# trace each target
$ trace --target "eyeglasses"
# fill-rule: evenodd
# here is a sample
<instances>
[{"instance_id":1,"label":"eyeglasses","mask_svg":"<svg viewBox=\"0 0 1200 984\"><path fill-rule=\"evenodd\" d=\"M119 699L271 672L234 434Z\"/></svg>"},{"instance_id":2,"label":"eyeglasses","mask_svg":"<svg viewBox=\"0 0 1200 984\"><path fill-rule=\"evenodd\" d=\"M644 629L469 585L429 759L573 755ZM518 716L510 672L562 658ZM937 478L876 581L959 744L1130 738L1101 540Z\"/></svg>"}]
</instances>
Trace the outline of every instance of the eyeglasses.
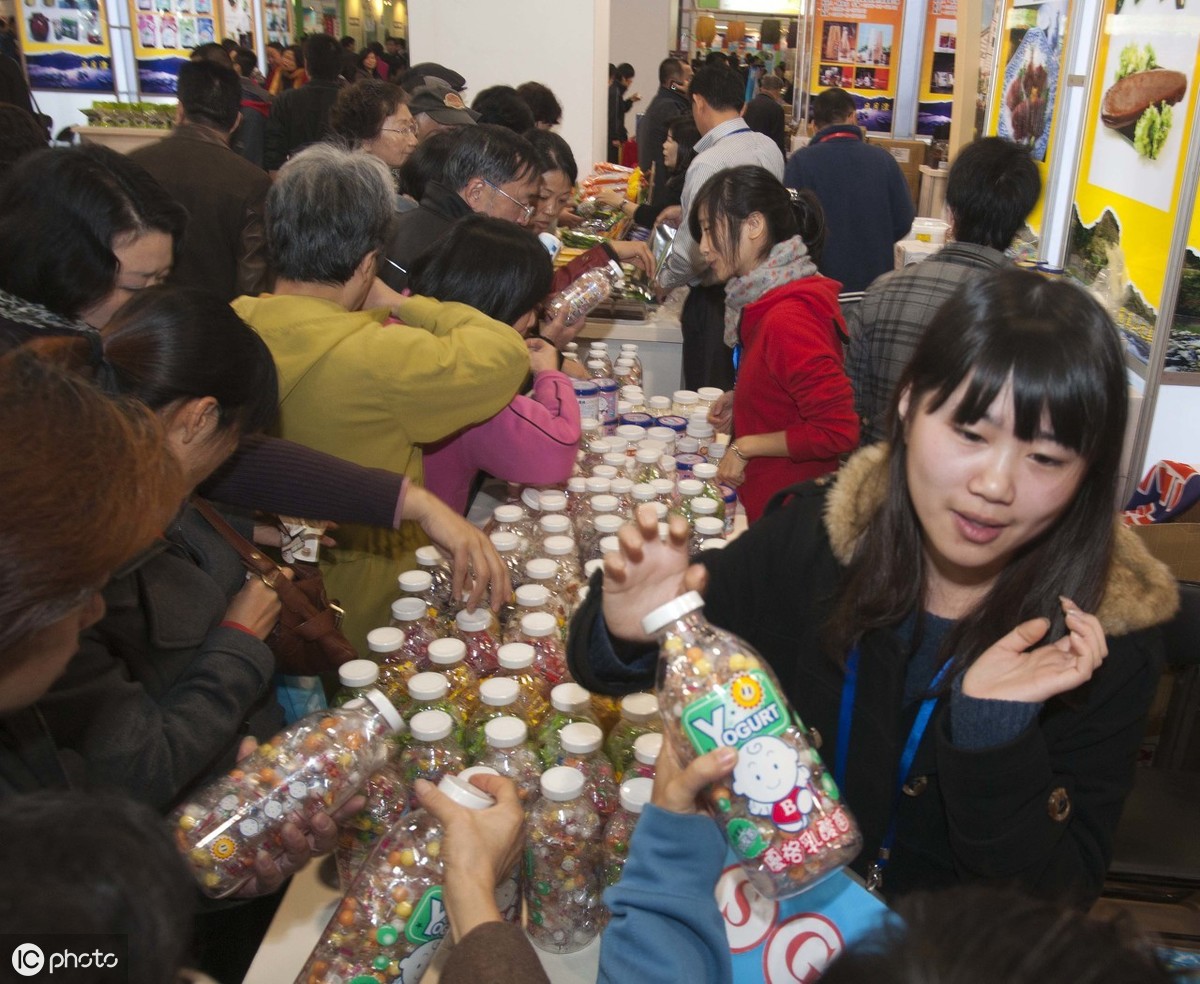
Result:
<instances>
[{"instance_id":1,"label":"eyeglasses","mask_svg":"<svg viewBox=\"0 0 1200 984\"><path fill-rule=\"evenodd\" d=\"M413 122L409 122L399 127L388 128L390 127L382 127L380 132L394 132L406 136L415 136L418 131L417 125Z\"/></svg>"},{"instance_id":2,"label":"eyeglasses","mask_svg":"<svg viewBox=\"0 0 1200 984\"><path fill-rule=\"evenodd\" d=\"M521 202L493 183L484 179L484 183L518 207L523 212L523 222L529 222L535 210L535 206L529 205Z\"/></svg>"}]
</instances>

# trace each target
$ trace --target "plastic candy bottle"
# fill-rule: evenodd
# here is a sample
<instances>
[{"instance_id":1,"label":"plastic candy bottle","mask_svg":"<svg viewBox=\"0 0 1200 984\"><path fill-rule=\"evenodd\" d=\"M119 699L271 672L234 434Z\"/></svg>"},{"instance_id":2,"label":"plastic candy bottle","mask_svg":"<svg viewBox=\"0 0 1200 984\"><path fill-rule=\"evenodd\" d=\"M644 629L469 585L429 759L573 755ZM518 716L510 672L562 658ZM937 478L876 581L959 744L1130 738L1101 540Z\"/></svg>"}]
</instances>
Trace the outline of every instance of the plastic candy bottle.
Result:
<instances>
[{"instance_id":1,"label":"plastic candy bottle","mask_svg":"<svg viewBox=\"0 0 1200 984\"><path fill-rule=\"evenodd\" d=\"M527 587L540 586L546 590L546 599L541 607L552 614L558 622L561 635L565 641L568 613L567 607L564 601L555 590L555 581L558 571L557 561L544 557L536 557L526 564Z\"/></svg>"},{"instance_id":2,"label":"plastic candy bottle","mask_svg":"<svg viewBox=\"0 0 1200 984\"><path fill-rule=\"evenodd\" d=\"M450 927L442 901L443 866L442 845L444 834L439 822L424 810L415 810L385 834L358 874L323 931L320 939L296 980L298 984L328 984L335 982L419 981ZM439 790L466 808L480 810L494 805L494 799L457 776L447 776L438 785ZM509 882L497 889L497 904L503 902L501 891L513 891Z\"/></svg>"},{"instance_id":3,"label":"plastic candy bottle","mask_svg":"<svg viewBox=\"0 0 1200 984\"><path fill-rule=\"evenodd\" d=\"M718 507L714 514L724 525L725 517L724 495L716 480L717 466L707 462L696 464L692 471L695 479L701 481L702 485L700 496L714 501Z\"/></svg>"},{"instance_id":4,"label":"plastic candy bottle","mask_svg":"<svg viewBox=\"0 0 1200 984\"><path fill-rule=\"evenodd\" d=\"M599 724L591 708L591 695L587 690L575 683L564 683L554 687L551 692L551 711L535 734L535 742L541 762L548 768L556 764L560 755L559 732L566 725L580 721Z\"/></svg>"},{"instance_id":5,"label":"plastic candy bottle","mask_svg":"<svg viewBox=\"0 0 1200 984\"><path fill-rule=\"evenodd\" d=\"M634 761L626 772L626 777L636 777L653 779L658 758L662 747L663 737L660 732L651 732L640 736L634 743L633 748Z\"/></svg>"},{"instance_id":6,"label":"plastic candy bottle","mask_svg":"<svg viewBox=\"0 0 1200 984\"><path fill-rule=\"evenodd\" d=\"M416 548L416 560L420 569L430 574L432 596L439 610L439 619L445 618L454 601L453 574L450 563L432 544Z\"/></svg>"},{"instance_id":7,"label":"plastic candy bottle","mask_svg":"<svg viewBox=\"0 0 1200 984\"><path fill-rule=\"evenodd\" d=\"M544 540L550 536L561 535L572 536L574 528L569 516L564 512L544 515L539 519L538 526L534 536L533 553L535 559L542 556L542 547ZM529 577L527 566L526 573Z\"/></svg>"},{"instance_id":8,"label":"plastic candy bottle","mask_svg":"<svg viewBox=\"0 0 1200 984\"><path fill-rule=\"evenodd\" d=\"M456 628L458 636L466 646L466 662L480 678L490 676L498 668L497 653L498 644L492 630L493 624L491 613L487 609L461 610L456 616Z\"/></svg>"},{"instance_id":9,"label":"plastic candy bottle","mask_svg":"<svg viewBox=\"0 0 1200 984\"><path fill-rule=\"evenodd\" d=\"M504 716L521 717L523 712L520 702L521 690L517 681L511 678L496 676L483 681L479 687L479 703L467 724L464 745L469 761L476 762L483 753L486 746L484 731L486 724L493 719Z\"/></svg>"},{"instance_id":10,"label":"plastic candy bottle","mask_svg":"<svg viewBox=\"0 0 1200 984\"><path fill-rule=\"evenodd\" d=\"M608 734L605 744L605 752L615 768L618 781L633 761L633 745L637 738L644 734L661 730L662 726L657 699L653 694L637 693L624 696L620 702L620 718Z\"/></svg>"},{"instance_id":11,"label":"plastic candy bottle","mask_svg":"<svg viewBox=\"0 0 1200 984\"><path fill-rule=\"evenodd\" d=\"M564 325L569 327L580 320L609 297L616 286L623 282L623 275L618 264L613 260L607 266L586 271L569 284L564 290L554 296L546 305L546 317L553 318L564 315Z\"/></svg>"},{"instance_id":12,"label":"plastic candy bottle","mask_svg":"<svg viewBox=\"0 0 1200 984\"><path fill-rule=\"evenodd\" d=\"M528 745L528 729L526 723L518 718L509 716L501 716L488 721L484 728L485 748L477 763L493 769L501 775L512 779L517 786L518 796L527 811L540 795L541 764L532 748Z\"/></svg>"},{"instance_id":13,"label":"plastic candy bottle","mask_svg":"<svg viewBox=\"0 0 1200 984\"><path fill-rule=\"evenodd\" d=\"M534 944L551 952L566 953L582 949L597 936L603 920L601 864L602 826L600 818L583 795L585 777L577 770L566 767L553 767L544 772L541 779L541 797L533 807L527 829L525 899L528 915L527 933Z\"/></svg>"},{"instance_id":14,"label":"plastic candy bottle","mask_svg":"<svg viewBox=\"0 0 1200 984\"><path fill-rule=\"evenodd\" d=\"M834 782L787 702L775 676L760 655L738 637L712 626L702 615L703 600L697 592L689 592L650 612L642 621L643 630L659 639L658 695L666 733L683 765L696 756L720 747L736 748L739 758L729 782L713 784L703 796L755 888L767 898L779 899L799 892L848 864L861 849L861 835Z\"/></svg>"},{"instance_id":15,"label":"plastic candy bottle","mask_svg":"<svg viewBox=\"0 0 1200 984\"><path fill-rule=\"evenodd\" d=\"M410 740L400 752L397 761L397 768L406 786L411 791L417 778L422 778L437 784L445 774L460 772L466 766L465 755L459 740L455 736L455 723L450 714L442 710L432 709L419 711L409 719ZM418 800L414 792L411 800L418 806Z\"/></svg>"},{"instance_id":16,"label":"plastic candy bottle","mask_svg":"<svg viewBox=\"0 0 1200 984\"><path fill-rule=\"evenodd\" d=\"M439 636L437 625L428 613L428 606L423 599L412 597L399 598L391 604L392 626L400 629L404 632L405 640L401 648L402 658L411 659L415 665L422 666L426 664L428 645Z\"/></svg>"},{"instance_id":17,"label":"plastic candy bottle","mask_svg":"<svg viewBox=\"0 0 1200 984\"><path fill-rule=\"evenodd\" d=\"M562 683L568 676L565 653L562 646L558 624L555 617L545 612L536 612L521 617L519 641L529 644L534 650L533 669L552 686Z\"/></svg>"},{"instance_id":18,"label":"plastic candy bottle","mask_svg":"<svg viewBox=\"0 0 1200 984\"><path fill-rule=\"evenodd\" d=\"M578 603L578 592L584 581L582 570L578 559L577 544L573 538L562 536L552 536L543 541L543 550L548 559L555 561L558 566L552 585L552 590L562 599L569 612L573 612Z\"/></svg>"},{"instance_id":19,"label":"plastic candy bottle","mask_svg":"<svg viewBox=\"0 0 1200 984\"><path fill-rule=\"evenodd\" d=\"M699 497L703 489L703 483L696 479L685 479L678 482L678 497L675 507L671 511L684 516L690 527L694 520L694 512L693 503L695 499Z\"/></svg>"},{"instance_id":20,"label":"plastic candy bottle","mask_svg":"<svg viewBox=\"0 0 1200 984\"><path fill-rule=\"evenodd\" d=\"M524 564L530 545L528 539L524 540L512 531L497 531L490 534L490 540L508 571L509 579L515 589L525 582Z\"/></svg>"},{"instance_id":21,"label":"plastic candy bottle","mask_svg":"<svg viewBox=\"0 0 1200 984\"><path fill-rule=\"evenodd\" d=\"M682 389L673 392L671 415L682 416L686 420L692 412L698 409L700 401L699 395L694 391Z\"/></svg>"},{"instance_id":22,"label":"plastic candy bottle","mask_svg":"<svg viewBox=\"0 0 1200 984\"><path fill-rule=\"evenodd\" d=\"M338 669L340 688L329 702L329 707L338 707L356 698L363 696L366 690L374 688L378 680L380 668L375 661L367 659L355 659L342 664Z\"/></svg>"},{"instance_id":23,"label":"plastic candy bottle","mask_svg":"<svg viewBox=\"0 0 1200 984\"><path fill-rule=\"evenodd\" d=\"M498 653L500 667L495 676L513 678L521 689L521 702L526 712L521 716L528 722L530 729L537 729L550 711L549 701L551 686L533 667L534 648L526 643L516 642L500 646Z\"/></svg>"},{"instance_id":24,"label":"plastic candy bottle","mask_svg":"<svg viewBox=\"0 0 1200 984\"><path fill-rule=\"evenodd\" d=\"M359 700L300 719L238 763L232 771L189 797L170 819L179 846L205 894L218 899L234 892L253 876L255 857L261 849L278 861L285 853L280 830L289 820L335 811L360 789L370 775L387 761L390 736L403 730L405 724L384 694L374 689Z\"/></svg>"},{"instance_id":25,"label":"plastic candy bottle","mask_svg":"<svg viewBox=\"0 0 1200 984\"><path fill-rule=\"evenodd\" d=\"M638 353L638 345L635 343L623 343L621 346L621 358L627 358L631 360L635 369L635 380L637 385L641 385L644 378L644 373L643 366Z\"/></svg>"},{"instance_id":26,"label":"plastic candy bottle","mask_svg":"<svg viewBox=\"0 0 1200 984\"><path fill-rule=\"evenodd\" d=\"M452 719L458 731L458 737L461 741L464 720L460 708L450 700L450 681L444 674L430 671L415 674L409 679L407 687L407 698L401 709L405 721L411 723L411 718L418 713L428 710L440 710L446 712Z\"/></svg>"},{"instance_id":27,"label":"plastic candy bottle","mask_svg":"<svg viewBox=\"0 0 1200 984\"><path fill-rule=\"evenodd\" d=\"M598 725L587 722L576 722L565 726L559 731L560 754L558 764L578 769L585 777L585 795L602 818L610 816L618 806L618 785L612 764L602 750L603 733Z\"/></svg>"},{"instance_id":28,"label":"plastic candy bottle","mask_svg":"<svg viewBox=\"0 0 1200 984\"><path fill-rule=\"evenodd\" d=\"M454 638L442 638L430 643L428 651L428 667L430 671L443 675L449 682L448 700L458 709L460 719L467 720L473 712L478 702L479 678L465 661L466 648L462 640Z\"/></svg>"},{"instance_id":29,"label":"plastic candy bottle","mask_svg":"<svg viewBox=\"0 0 1200 984\"><path fill-rule=\"evenodd\" d=\"M725 533L724 522L715 516L698 515L695 520L689 543L689 552L694 553L706 549L705 543L712 540L724 541Z\"/></svg>"},{"instance_id":30,"label":"plastic candy bottle","mask_svg":"<svg viewBox=\"0 0 1200 984\"><path fill-rule=\"evenodd\" d=\"M408 795L397 763L389 761L371 775L362 791L367 800L364 808L339 825L335 854L339 885L344 892L348 890L355 876L375 845L408 810Z\"/></svg>"},{"instance_id":31,"label":"plastic candy bottle","mask_svg":"<svg viewBox=\"0 0 1200 984\"><path fill-rule=\"evenodd\" d=\"M650 800L653 782L650 778L632 778L621 784L619 792L619 807L607 821L604 831L603 860L605 887L614 885L619 881L628 855L630 840L644 807Z\"/></svg>"},{"instance_id":32,"label":"plastic candy bottle","mask_svg":"<svg viewBox=\"0 0 1200 984\"><path fill-rule=\"evenodd\" d=\"M591 560L602 559L606 551L602 547L603 542L610 537L614 537L626 521L624 517L615 513L600 513L595 516L592 533L580 544L581 556L585 564Z\"/></svg>"},{"instance_id":33,"label":"plastic candy bottle","mask_svg":"<svg viewBox=\"0 0 1200 984\"><path fill-rule=\"evenodd\" d=\"M412 597L420 599L426 606L428 617L436 624L441 614L442 606L439 602L433 589L433 575L428 571L419 569L402 572L398 577L398 584L402 597Z\"/></svg>"},{"instance_id":34,"label":"plastic candy bottle","mask_svg":"<svg viewBox=\"0 0 1200 984\"><path fill-rule=\"evenodd\" d=\"M503 643L518 641L520 634L520 621L526 615L538 612L549 614L555 618L556 625L561 629L557 613L552 613L549 608L550 590L544 583L526 583L517 588L514 592L512 603L501 610L501 620L502 624L501 639ZM565 619L565 611L560 602L559 609ZM550 561L552 577L554 564Z\"/></svg>"},{"instance_id":35,"label":"plastic candy bottle","mask_svg":"<svg viewBox=\"0 0 1200 984\"><path fill-rule=\"evenodd\" d=\"M405 636L402 630L389 626L371 630L367 636L368 652L380 664L378 687L396 707L400 707L407 700L407 682L419 669L418 663L403 651Z\"/></svg>"}]
</instances>

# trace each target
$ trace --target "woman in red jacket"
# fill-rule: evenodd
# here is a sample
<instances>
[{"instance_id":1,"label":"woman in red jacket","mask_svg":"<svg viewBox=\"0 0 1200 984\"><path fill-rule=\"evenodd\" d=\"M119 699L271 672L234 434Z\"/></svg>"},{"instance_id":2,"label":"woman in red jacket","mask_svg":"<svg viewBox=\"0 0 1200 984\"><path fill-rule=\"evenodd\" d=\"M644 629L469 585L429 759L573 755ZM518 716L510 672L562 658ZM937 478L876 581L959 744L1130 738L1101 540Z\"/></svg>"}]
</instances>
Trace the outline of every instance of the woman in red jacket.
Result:
<instances>
[{"instance_id":1,"label":"woman in red jacket","mask_svg":"<svg viewBox=\"0 0 1200 984\"><path fill-rule=\"evenodd\" d=\"M726 281L726 343L741 350L735 389L724 394L714 406L709 418L717 429L734 435L718 471L718 479L736 487L750 522L756 520L773 494L784 487L836 470L839 456L857 447L859 431L851 384L844 370L844 324L838 302L839 284L818 274L814 256L825 236L822 212L815 199L802 194L796 198L771 174L759 166L742 166L717 173L700 190L689 217L692 232L717 279Z\"/></svg>"}]
</instances>

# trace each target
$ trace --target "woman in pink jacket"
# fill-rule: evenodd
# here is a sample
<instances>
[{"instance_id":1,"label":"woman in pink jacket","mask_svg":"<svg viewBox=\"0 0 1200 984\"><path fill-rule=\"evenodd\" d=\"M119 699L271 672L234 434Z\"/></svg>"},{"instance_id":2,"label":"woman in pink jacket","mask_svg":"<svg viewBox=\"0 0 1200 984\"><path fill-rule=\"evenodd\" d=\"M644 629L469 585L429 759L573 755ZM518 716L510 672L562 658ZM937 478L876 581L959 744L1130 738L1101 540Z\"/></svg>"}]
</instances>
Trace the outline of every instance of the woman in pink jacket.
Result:
<instances>
[{"instance_id":1,"label":"woman in pink jacket","mask_svg":"<svg viewBox=\"0 0 1200 984\"><path fill-rule=\"evenodd\" d=\"M580 437L580 416L571 381L559 368L559 353L549 342L539 338L527 338L534 378L529 395L517 395L502 412L424 449L425 486L453 508L465 513L476 474L481 471L506 481L534 486L564 482L571 474ZM524 337L537 322L537 308L549 292L553 269L547 251L529 231L506 221L475 214L458 220L451 232L414 262L408 283L414 293L464 303L497 320L510 324Z\"/></svg>"}]
</instances>

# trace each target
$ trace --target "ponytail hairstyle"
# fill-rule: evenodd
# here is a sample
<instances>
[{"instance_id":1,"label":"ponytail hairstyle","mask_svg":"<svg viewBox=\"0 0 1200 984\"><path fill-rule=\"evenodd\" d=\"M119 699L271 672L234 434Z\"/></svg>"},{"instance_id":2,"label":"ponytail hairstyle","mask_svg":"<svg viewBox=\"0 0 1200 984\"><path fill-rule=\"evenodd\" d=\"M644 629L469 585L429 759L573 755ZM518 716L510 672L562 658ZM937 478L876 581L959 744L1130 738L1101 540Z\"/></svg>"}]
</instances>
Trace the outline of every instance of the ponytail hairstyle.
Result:
<instances>
[{"instance_id":1,"label":"ponytail hairstyle","mask_svg":"<svg viewBox=\"0 0 1200 984\"><path fill-rule=\"evenodd\" d=\"M1064 632L1060 596L1071 597L1084 611L1095 611L1104 595L1115 535L1116 482L1127 414L1126 375L1117 331L1109 315L1088 293L1064 281L1053 282L1031 272L1013 269L982 274L961 286L936 313L899 382L889 413L890 451L885 498L861 533L826 630L830 651L840 658L870 630L892 628L922 609L927 585L922 533L907 484L907 419L899 414L900 399L908 393L907 416L938 411L965 381L966 389L952 414L956 424L969 425L979 421L1006 387L1011 387L1016 438L1034 441L1047 418L1054 441L1082 456L1087 468L1071 503L1050 528L1016 552L976 609L959 620L942 644L942 658L955 658L947 682L1021 622L1040 616L1051 619L1050 639Z\"/></svg>"},{"instance_id":2,"label":"ponytail hairstyle","mask_svg":"<svg viewBox=\"0 0 1200 984\"><path fill-rule=\"evenodd\" d=\"M758 260L765 259L776 245L799 235L816 261L824 241L825 229L823 210L812 192L792 192L768 171L758 165L745 165L718 172L707 180L697 194L689 213L689 231L696 242L700 242L702 222L708 224L717 249L732 265L743 223L754 212L762 214L768 235Z\"/></svg>"}]
</instances>

